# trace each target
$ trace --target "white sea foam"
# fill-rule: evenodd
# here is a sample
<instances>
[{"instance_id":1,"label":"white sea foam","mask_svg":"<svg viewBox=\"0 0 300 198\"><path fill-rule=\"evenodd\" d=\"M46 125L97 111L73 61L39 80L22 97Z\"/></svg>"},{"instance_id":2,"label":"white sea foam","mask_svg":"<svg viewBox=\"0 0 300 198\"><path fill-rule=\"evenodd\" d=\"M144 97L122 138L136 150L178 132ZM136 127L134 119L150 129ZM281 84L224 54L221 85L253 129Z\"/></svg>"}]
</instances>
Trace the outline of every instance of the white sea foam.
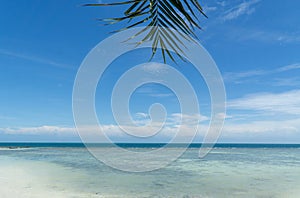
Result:
<instances>
[{"instance_id":1,"label":"white sea foam","mask_svg":"<svg viewBox=\"0 0 300 198\"><path fill-rule=\"evenodd\" d=\"M31 148L27 147L29 148L25 147L0 147L0 151L5 150L3 151L10 150L25 150L34 149L32 148Z\"/></svg>"}]
</instances>

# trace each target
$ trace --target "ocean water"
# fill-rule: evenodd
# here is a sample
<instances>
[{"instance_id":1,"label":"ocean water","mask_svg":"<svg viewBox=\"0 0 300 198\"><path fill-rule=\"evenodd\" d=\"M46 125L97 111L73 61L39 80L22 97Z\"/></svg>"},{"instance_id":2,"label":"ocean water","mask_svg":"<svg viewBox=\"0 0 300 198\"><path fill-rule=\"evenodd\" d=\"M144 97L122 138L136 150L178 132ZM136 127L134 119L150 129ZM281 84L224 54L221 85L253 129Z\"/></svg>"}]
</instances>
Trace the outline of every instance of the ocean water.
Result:
<instances>
[{"instance_id":1,"label":"ocean water","mask_svg":"<svg viewBox=\"0 0 300 198\"><path fill-rule=\"evenodd\" d=\"M168 166L158 170L144 173L130 173L117 170L109 167L96 159L81 144L0 144L0 197L110 197L223 197L300 197L300 145L218 145L203 159L198 158L199 145L195 145L188 149L183 156ZM123 147L143 151L162 145L128 145L124 144ZM112 152L109 146L101 146L102 151L106 153ZM180 149L176 145L170 149Z\"/></svg>"}]
</instances>

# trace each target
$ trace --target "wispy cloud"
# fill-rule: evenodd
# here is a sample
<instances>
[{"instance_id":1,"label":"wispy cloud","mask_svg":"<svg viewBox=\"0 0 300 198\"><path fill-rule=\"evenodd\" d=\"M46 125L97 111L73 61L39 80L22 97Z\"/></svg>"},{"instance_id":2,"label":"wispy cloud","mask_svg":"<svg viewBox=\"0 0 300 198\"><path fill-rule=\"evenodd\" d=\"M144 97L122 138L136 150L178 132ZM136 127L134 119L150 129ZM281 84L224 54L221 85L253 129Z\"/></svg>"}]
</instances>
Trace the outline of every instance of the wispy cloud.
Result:
<instances>
[{"instance_id":1,"label":"wispy cloud","mask_svg":"<svg viewBox=\"0 0 300 198\"><path fill-rule=\"evenodd\" d=\"M223 16L222 15L222 20L226 21L235 19L243 15L248 15L252 14L255 10L256 9L252 6L256 4L261 0L252 0L250 1L244 2L239 4L239 5L233 7L226 11L225 12Z\"/></svg>"},{"instance_id":2,"label":"wispy cloud","mask_svg":"<svg viewBox=\"0 0 300 198\"><path fill-rule=\"evenodd\" d=\"M48 59L35 56L19 53L18 53L3 49L0 49L0 54L10 56L17 58L26 60L31 61L37 63L53 66L53 67L64 68L70 69L72 68L71 66L67 64L61 63Z\"/></svg>"},{"instance_id":3,"label":"wispy cloud","mask_svg":"<svg viewBox=\"0 0 300 198\"><path fill-rule=\"evenodd\" d=\"M242 27L232 27L231 26L230 31L228 31L227 37L235 41L256 41L268 43L274 43L285 44L296 43L300 42L300 35L299 31L284 31L277 29L270 30L262 29L255 29L247 27L248 28Z\"/></svg>"},{"instance_id":4,"label":"wispy cloud","mask_svg":"<svg viewBox=\"0 0 300 198\"><path fill-rule=\"evenodd\" d=\"M235 99L228 102L227 106L229 109L246 110L264 112L270 112L286 114L295 115L300 115L300 90L294 90L290 91L281 93L259 93L246 96L242 98Z\"/></svg>"},{"instance_id":5,"label":"wispy cloud","mask_svg":"<svg viewBox=\"0 0 300 198\"><path fill-rule=\"evenodd\" d=\"M235 72L226 72L223 76L224 80L227 81L238 81L242 79L252 77L266 75L267 73L267 71L261 70L249 70L251 71Z\"/></svg>"},{"instance_id":6,"label":"wispy cloud","mask_svg":"<svg viewBox=\"0 0 300 198\"><path fill-rule=\"evenodd\" d=\"M230 82L240 83L248 79L256 77L269 75L274 74L291 71L291 70L295 70L300 69L300 63L294 63L296 64L292 64L280 67L270 70L251 70L239 72L227 72L223 74L223 77L225 81ZM289 76L289 83L291 83L291 79ZM282 78L281 81L283 80Z\"/></svg>"},{"instance_id":7,"label":"wispy cloud","mask_svg":"<svg viewBox=\"0 0 300 198\"><path fill-rule=\"evenodd\" d=\"M276 72L282 72L291 70L300 69L300 63L295 63L297 64L293 64L281 67L276 70Z\"/></svg>"}]
</instances>

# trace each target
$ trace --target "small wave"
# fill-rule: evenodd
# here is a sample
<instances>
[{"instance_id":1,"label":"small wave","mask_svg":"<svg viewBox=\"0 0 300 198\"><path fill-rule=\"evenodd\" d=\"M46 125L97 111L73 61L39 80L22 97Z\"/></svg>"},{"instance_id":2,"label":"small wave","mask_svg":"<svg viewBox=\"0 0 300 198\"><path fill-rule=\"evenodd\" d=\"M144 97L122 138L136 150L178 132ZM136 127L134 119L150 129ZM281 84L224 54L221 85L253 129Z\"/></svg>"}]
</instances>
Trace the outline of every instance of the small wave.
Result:
<instances>
[{"instance_id":1,"label":"small wave","mask_svg":"<svg viewBox=\"0 0 300 198\"><path fill-rule=\"evenodd\" d=\"M30 147L17 147L12 146L8 147L0 147L0 151L3 150L27 150L32 148Z\"/></svg>"}]
</instances>

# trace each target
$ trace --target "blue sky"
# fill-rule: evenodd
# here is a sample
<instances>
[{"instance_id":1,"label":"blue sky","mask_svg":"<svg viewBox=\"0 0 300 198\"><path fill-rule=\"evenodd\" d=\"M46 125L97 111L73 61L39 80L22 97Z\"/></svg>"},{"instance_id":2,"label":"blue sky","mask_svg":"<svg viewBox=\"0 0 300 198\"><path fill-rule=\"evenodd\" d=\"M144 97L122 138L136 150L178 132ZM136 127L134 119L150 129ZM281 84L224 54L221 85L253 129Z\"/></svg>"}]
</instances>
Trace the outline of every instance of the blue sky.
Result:
<instances>
[{"instance_id":1,"label":"blue sky","mask_svg":"<svg viewBox=\"0 0 300 198\"><path fill-rule=\"evenodd\" d=\"M0 141L80 141L74 126L72 111L72 90L75 77L82 60L93 47L109 36L111 31L119 28L123 25L103 26L94 19L109 17L123 13L124 7L102 8L81 7L83 3L95 2L82 0L66 1L51 0L47 1L30 0L26 1L7 1L2 2L0 9L0 91ZM295 1L249 0L214 1L202 0L202 5L209 18L201 18L200 24L204 30L196 30L202 44L209 52L216 62L223 77L227 95L227 115L220 142L300 142L300 23L299 2ZM110 96L112 87L121 74L134 65L146 62L151 54L147 49L134 51L116 60L106 72L99 86L96 98L96 104L98 115L108 133L117 140L124 140L113 119L110 109ZM130 104L132 116L138 121L143 122L148 120L148 107L156 101L165 105L168 110L168 122L171 134L177 123L179 108L174 95L168 88L151 84L137 89ZM175 66L190 80L196 91L200 102L201 115L182 115L190 119L201 117L200 130L205 131L210 113L208 91L202 79L188 63ZM158 55L154 60L159 62L162 58ZM152 141L164 141L158 137Z\"/></svg>"}]
</instances>

